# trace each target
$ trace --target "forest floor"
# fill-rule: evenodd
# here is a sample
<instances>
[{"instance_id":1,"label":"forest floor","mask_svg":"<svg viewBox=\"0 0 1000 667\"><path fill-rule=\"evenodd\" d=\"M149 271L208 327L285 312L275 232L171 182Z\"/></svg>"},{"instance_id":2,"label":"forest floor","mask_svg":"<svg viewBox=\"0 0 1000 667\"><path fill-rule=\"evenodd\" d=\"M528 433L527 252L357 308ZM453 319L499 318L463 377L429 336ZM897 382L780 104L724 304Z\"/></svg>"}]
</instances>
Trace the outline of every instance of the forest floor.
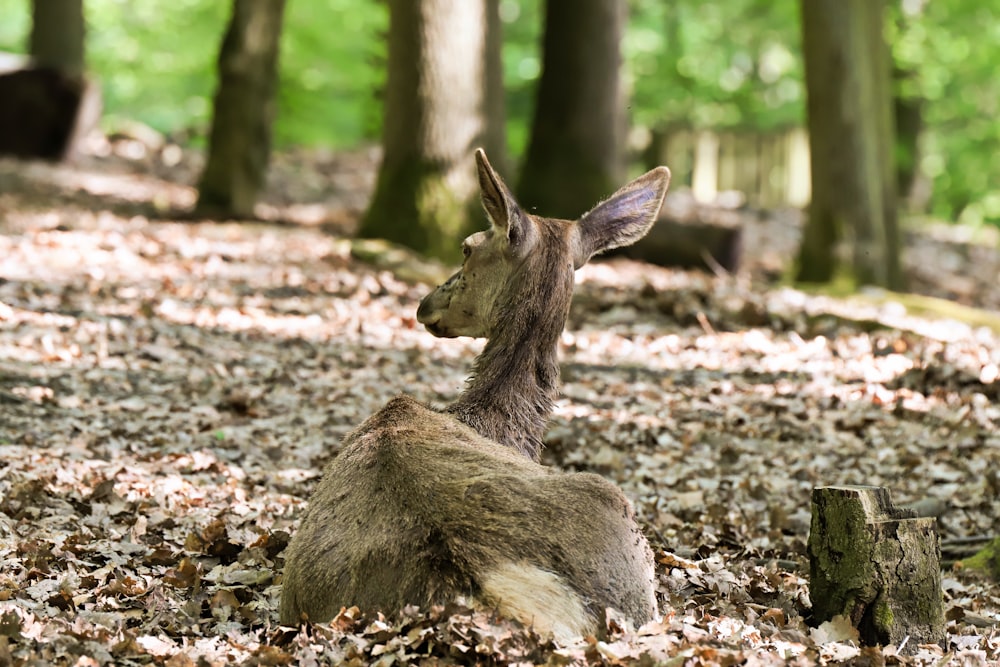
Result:
<instances>
[{"instance_id":1,"label":"forest floor","mask_svg":"<svg viewBox=\"0 0 1000 667\"><path fill-rule=\"evenodd\" d=\"M296 629L277 624L283 551L325 463L334 456L344 434L400 391L437 406L456 397L481 341L435 339L414 321L416 305L431 285L357 259L345 237L371 189L373 154L277 156L262 223L184 221L169 212L192 205L196 160L162 150L152 157L122 141L113 155L72 167L0 162L0 665L439 664L861 664L1000 665L1000 586L954 563L1000 530L1000 330L921 315L875 293L840 300L784 287L774 280L791 259L798 233L794 214L747 214L747 252L741 272L723 277L654 267L618 259L590 264L578 273L578 290L561 347L564 388L546 439L545 464L595 472L614 480L632 500L656 554L662 619L637 630L612 624L609 638L559 646L533 632L463 608L408 610L396 618L370 617L348 609L332 623ZM939 514L948 638L946 645L861 648L845 623L810 624L806 550L813 487L843 484L888 486L897 504L917 503ZM1000 258L996 249L929 231L909 235L907 266L916 289L987 309L1000 310Z\"/></svg>"}]
</instances>

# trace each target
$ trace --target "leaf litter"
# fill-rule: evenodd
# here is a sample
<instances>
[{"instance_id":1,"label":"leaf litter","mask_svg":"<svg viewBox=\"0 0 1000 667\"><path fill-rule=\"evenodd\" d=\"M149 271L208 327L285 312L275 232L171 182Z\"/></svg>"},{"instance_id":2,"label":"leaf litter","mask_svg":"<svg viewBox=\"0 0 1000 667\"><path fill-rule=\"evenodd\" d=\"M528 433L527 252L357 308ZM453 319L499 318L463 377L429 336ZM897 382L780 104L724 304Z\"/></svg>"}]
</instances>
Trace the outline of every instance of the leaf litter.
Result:
<instances>
[{"instance_id":1,"label":"leaf litter","mask_svg":"<svg viewBox=\"0 0 1000 667\"><path fill-rule=\"evenodd\" d=\"M563 388L546 440L545 463L614 479L632 501L655 550L662 618L639 629L609 614L607 637L560 647L535 631L463 606L408 608L393 618L346 608L330 623L290 629L277 624L283 553L313 487L344 434L400 391L435 405L456 397L481 341L434 339L414 321L416 304L430 287L356 259L349 243L330 226L180 222L149 210L142 190L187 202L191 189L154 180L133 165L93 176L70 169L2 164L0 183L14 184L0 200L0 665L205 664L579 664L774 665L855 664L982 665L1000 662L1000 588L948 559L948 545L1000 533L1000 350L994 330L914 316L895 304L816 296L772 285L759 265L721 278L612 260L584 267L561 349ZM947 647L922 646L911 656L895 647L864 648L842 619L812 627L805 556L811 488L831 484L887 485L898 504L923 503L936 509L946 557ZM973 267L949 265L948 289L980 280ZM997 303L996 285L980 286L982 303Z\"/></svg>"}]
</instances>

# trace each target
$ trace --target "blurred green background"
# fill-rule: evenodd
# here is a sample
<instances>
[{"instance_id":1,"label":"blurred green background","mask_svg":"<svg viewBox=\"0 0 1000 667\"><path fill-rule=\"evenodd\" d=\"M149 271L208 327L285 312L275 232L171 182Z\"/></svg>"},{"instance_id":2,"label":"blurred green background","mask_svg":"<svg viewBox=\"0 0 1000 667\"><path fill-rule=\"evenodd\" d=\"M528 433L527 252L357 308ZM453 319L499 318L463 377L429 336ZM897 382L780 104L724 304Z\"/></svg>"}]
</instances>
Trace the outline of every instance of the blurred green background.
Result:
<instances>
[{"instance_id":1,"label":"blurred green background","mask_svg":"<svg viewBox=\"0 0 1000 667\"><path fill-rule=\"evenodd\" d=\"M804 93L797 0L631 0L629 24L623 45L631 124L638 137L648 129L684 126L699 128L769 130L804 124ZM892 0L888 34L897 72L896 95L922 104L919 168L930 194L927 212L938 218L971 224L1000 223L1000 79L995 70L1000 58L1000 9L993 0ZM215 61L231 4L217 0L86 0L88 67L103 83L106 130L111 130L132 118L191 144L204 142L215 84ZM388 9L376 0L292 0L288 6L282 41L279 114L273 134L278 148L296 145L347 148L378 140ZM540 65L538 42L542 12L541 0L501 0L510 147L515 158L523 152ZM29 0L0 0L0 50L24 53L30 24Z\"/></svg>"}]
</instances>

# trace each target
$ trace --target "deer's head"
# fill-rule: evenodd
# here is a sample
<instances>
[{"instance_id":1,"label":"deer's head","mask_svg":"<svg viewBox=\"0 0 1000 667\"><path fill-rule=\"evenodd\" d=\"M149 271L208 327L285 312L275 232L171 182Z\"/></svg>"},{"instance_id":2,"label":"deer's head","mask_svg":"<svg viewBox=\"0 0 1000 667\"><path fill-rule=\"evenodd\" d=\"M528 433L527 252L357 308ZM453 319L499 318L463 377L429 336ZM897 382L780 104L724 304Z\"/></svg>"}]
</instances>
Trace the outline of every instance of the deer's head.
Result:
<instances>
[{"instance_id":1,"label":"deer's head","mask_svg":"<svg viewBox=\"0 0 1000 667\"><path fill-rule=\"evenodd\" d=\"M596 254L609 249L632 244L644 236L654 223L670 181L670 171L665 167L658 167L626 185L576 221L553 219L528 214L518 205L510 191L489 163L484 152L478 148L476 158L482 203L490 222L489 229L471 235L463 241L464 262L460 270L421 301L416 317L432 334L442 337L491 337L499 319L513 315L504 308L526 303L543 309L555 293L572 288L573 272Z\"/></svg>"}]
</instances>

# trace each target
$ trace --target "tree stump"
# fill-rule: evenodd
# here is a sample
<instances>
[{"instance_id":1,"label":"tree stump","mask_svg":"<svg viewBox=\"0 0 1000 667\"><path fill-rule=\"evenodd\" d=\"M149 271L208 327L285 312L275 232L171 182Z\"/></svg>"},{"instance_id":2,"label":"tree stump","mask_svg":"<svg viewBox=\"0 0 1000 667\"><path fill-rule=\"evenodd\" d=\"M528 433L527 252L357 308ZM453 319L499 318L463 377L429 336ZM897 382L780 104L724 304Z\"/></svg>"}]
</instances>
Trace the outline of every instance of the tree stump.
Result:
<instances>
[{"instance_id":1,"label":"tree stump","mask_svg":"<svg viewBox=\"0 0 1000 667\"><path fill-rule=\"evenodd\" d=\"M101 108L100 91L97 85L84 77L64 73L52 68L27 66L20 69L0 72L0 146L0 154L23 158L39 158L56 161L71 158L77 153L81 138L98 123Z\"/></svg>"},{"instance_id":2,"label":"tree stump","mask_svg":"<svg viewBox=\"0 0 1000 667\"><path fill-rule=\"evenodd\" d=\"M810 594L815 621L820 623L842 614L858 629L862 643L869 646L907 643L903 651L928 643L941 643L945 640L940 564L940 548L934 518L920 517L893 506L887 488L862 486L840 486L814 488L812 499L812 519L808 545L810 564Z\"/></svg>"}]
</instances>

